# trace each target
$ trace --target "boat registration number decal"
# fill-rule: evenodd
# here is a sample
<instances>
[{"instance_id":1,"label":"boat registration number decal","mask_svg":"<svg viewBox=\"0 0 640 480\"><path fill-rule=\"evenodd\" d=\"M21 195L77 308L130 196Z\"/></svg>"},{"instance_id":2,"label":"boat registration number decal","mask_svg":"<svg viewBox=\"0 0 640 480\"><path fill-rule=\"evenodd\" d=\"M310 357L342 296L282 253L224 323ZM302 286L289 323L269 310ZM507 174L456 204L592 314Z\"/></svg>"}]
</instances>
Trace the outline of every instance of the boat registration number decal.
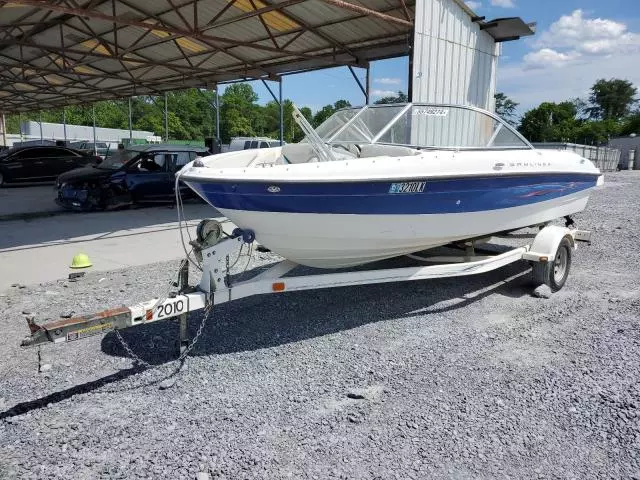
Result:
<instances>
[{"instance_id":1,"label":"boat registration number decal","mask_svg":"<svg viewBox=\"0 0 640 480\"><path fill-rule=\"evenodd\" d=\"M448 115L449 111L449 108L426 107L427 108L415 108L412 113L415 116L440 116L444 117Z\"/></svg>"},{"instance_id":2,"label":"boat registration number decal","mask_svg":"<svg viewBox=\"0 0 640 480\"><path fill-rule=\"evenodd\" d=\"M389 192L391 194L416 193L420 193L424 192L426 186L426 182L405 182L401 183L392 183L390 187Z\"/></svg>"}]
</instances>

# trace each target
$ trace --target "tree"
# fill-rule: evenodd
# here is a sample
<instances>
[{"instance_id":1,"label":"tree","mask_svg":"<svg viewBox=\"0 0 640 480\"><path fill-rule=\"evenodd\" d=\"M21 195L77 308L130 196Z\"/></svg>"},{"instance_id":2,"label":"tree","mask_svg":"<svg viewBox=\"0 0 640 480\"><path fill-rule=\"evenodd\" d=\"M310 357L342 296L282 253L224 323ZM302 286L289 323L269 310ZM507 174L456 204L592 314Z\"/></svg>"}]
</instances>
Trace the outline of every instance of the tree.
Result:
<instances>
[{"instance_id":1,"label":"tree","mask_svg":"<svg viewBox=\"0 0 640 480\"><path fill-rule=\"evenodd\" d=\"M625 121L620 131L620 134L626 136L634 134L640 135L640 109L638 111L629 116Z\"/></svg>"},{"instance_id":2,"label":"tree","mask_svg":"<svg viewBox=\"0 0 640 480\"><path fill-rule=\"evenodd\" d=\"M585 144L606 144L612 135L614 136L620 133L619 123L614 120L602 120L600 121L582 121L574 134L575 142Z\"/></svg>"},{"instance_id":3,"label":"tree","mask_svg":"<svg viewBox=\"0 0 640 480\"><path fill-rule=\"evenodd\" d=\"M529 141L536 142L565 141L573 141L575 136L575 132L578 125L576 118L577 111L575 105L571 102L554 103L548 102L544 102L539 106L525 113L518 129Z\"/></svg>"},{"instance_id":4,"label":"tree","mask_svg":"<svg viewBox=\"0 0 640 480\"><path fill-rule=\"evenodd\" d=\"M383 97L374 102L374 104L385 104L404 103L408 103L408 95L401 91L397 91L397 96L389 96Z\"/></svg>"},{"instance_id":5,"label":"tree","mask_svg":"<svg viewBox=\"0 0 640 480\"><path fill-rule=\"evenodd\" d=\"M588 107L588 103L582 98L577 97L570 101L572 102L576 109L576 114L577 118L582 119L589 119Z\"/></svg>"},{"instance_id":6,"label":"tree","mask_svg":"<svg viewBox=\"0 0 640 480\"><path fill-rule=\"evenodd\" d=\"M606 80L601 78L593 85L589 99L591 105L587 110L590 118L598 120L612 120L619 121L630 113L632 107L637 101L635 97L637 90L632 83L626 80L616 79Z\"/></svg>"},{"instance_id":7,"label":"tree","mask_svg":"<svg viewBox=\"0 0 640 480\"><path fill-rule=\"evenodd\" d=\"M304 136L304 134L293 117L293 102L288 98L283 101L283 126L284 140L289 143L300 141ZM279 139L279 114L280 110L277 102L272 101L267 103L262 110L261 115L264 119L267 126L264 134L269 137ZM313 119L312 111L307 107L303 107L299 110L305 118L311 123Z\"/></svg>"},{"instance_id":8,"label":"tree","mask_svg":"<svg viewBox=\"0 0 640 480\"><path fill-rule=\"evenodd\" d=\"M519 104L515 102L508 97L502 92L499 92L494 95L495 101L495 110L496 114L514 126L516 124L515 120L516 116L516 109Z\"/></svg>"},{"instance_id":9,"label":"tree","mask_svg":"<svg viewBox=\"0 0 640 480\"><path fill-rule=\"evenodd\" d=\"M320 125L338 110L344 108L352 106L347 100L339 100L332 105L326 105L321 109L314 115L312 125L316 127Z\"/></svg>"},{"instance_id":10,"label":"tree","mask_svg":"<svg viewBox=\"0 0 640 480\"><path fill-rule=\"evenodd\" d=\"M345 108L351 107L351 105L349 101L342 99L340 99L334 103L334 106L335 110L339 110Z\"/></svg>"},{"instance_id":11,"label":"tree","mask_svg":"<svg viewBox=\"0 0 640 480\"><path fill-rule=\"evenodd\" d=\"M252 136L256 135L254 127L257 123L258 111L260 107L256 104L258 96L249 84L240 83L231 85L227 88L222 96L220 109L221 125L221 137L223 143L229 143L231 137L238 136Z\"/></svg>"}]
</instances>

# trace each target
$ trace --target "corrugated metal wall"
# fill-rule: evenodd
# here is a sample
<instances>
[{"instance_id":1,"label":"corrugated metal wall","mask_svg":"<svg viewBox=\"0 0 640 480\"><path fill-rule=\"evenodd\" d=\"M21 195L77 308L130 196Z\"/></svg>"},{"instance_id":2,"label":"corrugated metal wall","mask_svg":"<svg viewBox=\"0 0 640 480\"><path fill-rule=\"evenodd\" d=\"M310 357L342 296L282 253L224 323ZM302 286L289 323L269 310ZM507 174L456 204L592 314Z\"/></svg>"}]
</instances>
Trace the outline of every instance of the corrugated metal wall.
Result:
<instances>
[{"instance_id":1,"label":"corrugated metal wall","mask_svg":"<svg viewBox=\"0 0 640 480\"><path fill-rule=\"evenodd\" d=\"M533 143L533 146L538 149L569 150L574 152L592 161L601 171L606 172L615 171L620 163L621 150L617 148L606 147L568 143L550 142L548 143Z\"/></svg>"},{"instance_id":2,"label":"corrugated metal wall","mask_svg":"<svg viewBox=\"0 0 640 480\"><path fill-rule=\"evenodd\" d=\"M96 139L103 142L112 142L119 143L124 138L129 138L129 130L96 127ZM92 141L93 137L93 126L82 126L66 124L66 138L69 140L81 140ZM44 139L57 140L64 139L64 125L45 122L42 122L42 135ZM33 121L24 121L21 126L22 134L29 138L40 139L40 123ZM133 130L132 134L133 138L145 138L154 135L154 132Z\"/></svg>"},{"instance_id":3,"label":"corrugated metal wall","mask_svg":"<svg viewBox=\"0 0 640 480\"><path fill-rule=\"evenodd\" d=\"M413 80L413 102L422 102L469 104L493 111L496 85L496 69L500 45L488 34L480 29L477 23L472 22L471 17L453 0L422 0L416 2L413 72L410 72Z\"/></svg>"}]
</instances>

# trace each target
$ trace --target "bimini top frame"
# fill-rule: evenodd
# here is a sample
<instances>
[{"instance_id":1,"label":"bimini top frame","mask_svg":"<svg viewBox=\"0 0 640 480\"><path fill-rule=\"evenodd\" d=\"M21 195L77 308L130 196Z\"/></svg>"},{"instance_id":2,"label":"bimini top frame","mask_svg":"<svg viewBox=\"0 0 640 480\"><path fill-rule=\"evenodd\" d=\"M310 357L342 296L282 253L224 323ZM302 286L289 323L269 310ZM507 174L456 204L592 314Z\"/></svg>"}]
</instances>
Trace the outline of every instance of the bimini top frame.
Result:
<instances>
[{"instance_id":1,"label":"bimini top frame","mask_svg":"<svg viewBox=\"0 0 640 480\"><path fill-rule=\"evenodd\" d=\"M336 112L314 131L316 136L327 145L364 144L379 144L394 145L425 149L461 150L466 149L530 149L534 148L519 132L497 115L477 107L466 105L422 103L409 103L405 104L386 104L342 109ZM307 142L311 140L307 135Z\"/></svg>"}]
</instances>

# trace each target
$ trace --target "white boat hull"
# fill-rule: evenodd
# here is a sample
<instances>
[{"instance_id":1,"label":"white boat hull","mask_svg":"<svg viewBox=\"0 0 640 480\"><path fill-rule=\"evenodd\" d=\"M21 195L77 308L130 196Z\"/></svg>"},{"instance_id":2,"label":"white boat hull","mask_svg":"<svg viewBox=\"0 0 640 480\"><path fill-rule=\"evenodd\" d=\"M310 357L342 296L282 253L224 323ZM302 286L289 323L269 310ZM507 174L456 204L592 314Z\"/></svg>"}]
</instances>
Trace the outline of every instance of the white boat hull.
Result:
<instances>
[{"instance_id":1,"label":"white boat hull","mask_svg":"<svg viewBox=\"0 0 640 480\"><path fill-rule=\"evenodd\" d=\"M241 228L252 230L261 244L282 256L303 265L325 268L339 268L353 266L411 253L457 241L538 224L582 211L586 207L590 188L572 194L549 200L516 207L485 211L457 213L413 215L368 215L274 212L235 210L219 208L220 212L231 219Z\"/></svg>"}]
</instances>

